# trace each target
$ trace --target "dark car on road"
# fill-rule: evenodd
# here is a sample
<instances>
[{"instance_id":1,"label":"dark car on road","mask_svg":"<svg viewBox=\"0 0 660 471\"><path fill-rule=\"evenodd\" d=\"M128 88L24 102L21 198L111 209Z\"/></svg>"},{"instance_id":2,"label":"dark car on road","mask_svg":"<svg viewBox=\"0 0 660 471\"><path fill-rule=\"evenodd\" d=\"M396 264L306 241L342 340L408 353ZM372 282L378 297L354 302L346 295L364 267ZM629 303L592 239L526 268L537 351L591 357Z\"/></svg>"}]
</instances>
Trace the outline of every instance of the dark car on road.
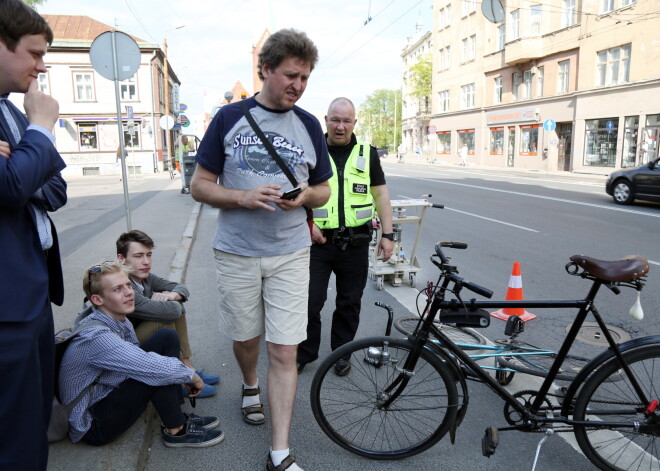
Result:
<instances>
[{"instance_id":1,"label":"dark car on road","mask_svg":"<svg viewBox=\"0 0 660 471\"><path fill-rule=\"evenodd\" d=\"M631 204L635 199L660 201L660 157L645 165L631 169L621 170L611 173L606 183L606 190L607 194L612 196L616 204Z\"/></svg>"}]
</instances>

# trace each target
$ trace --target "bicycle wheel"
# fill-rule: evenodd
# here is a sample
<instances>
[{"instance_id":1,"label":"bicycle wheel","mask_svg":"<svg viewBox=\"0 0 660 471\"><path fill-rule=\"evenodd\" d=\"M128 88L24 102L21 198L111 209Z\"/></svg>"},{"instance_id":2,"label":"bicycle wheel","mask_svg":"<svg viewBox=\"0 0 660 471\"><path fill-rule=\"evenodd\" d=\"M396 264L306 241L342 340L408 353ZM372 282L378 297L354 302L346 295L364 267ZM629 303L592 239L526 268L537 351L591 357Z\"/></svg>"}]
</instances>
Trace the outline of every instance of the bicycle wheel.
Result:
<instances>
[{"instance_id":1,"label":"bicycle wheel","mask_svg":"<svg viewBox=\"0 0 660 471\"><path fill-rule=\"evenodd\" d=\"M477 345L483 345L487 343L484 337L471 330L461 328L439 323L434 321L434 326L440 330L453 342L457 344L464 344L463 350L471 350L478 349ZM407 317L394 320L394 325L397 330L403 334L408 336L412 335L420 320L420 317ZM469 347L466 345L475 345L475 347Z\"/></svg>"},{"instance_id":2,"label":"bicycle wheel","mask_svg":"<svg viewBox=\"0 0 660 471\"><path fill-rule=\"evenodd\" d=\"M660 470L660 438L658 442L660 431L660 408L646 415L645 411L649 405L642 402L628 378L622 371L617 360L613 360L598 368L589 378L583 386L576 400L573 419L582 421L587 420L596 424L603 421L620 423L622 426L608 426L607 429L587 426L574 425L574 432L579 446L590 461L603 470ZM624 358L644 393L648 401L660 400L660 344L650 344L623 353Z\"/></svg>"},{"instance_id":3,"label":"bicycle wheel","mask_svg":"<svg viewBox=\"0 0 660 471\"><path fill-rule=\"evenodd\" d=\"M310 397L314 417L326 435L346 450L364 457L383 460L404 458L421 452L431 447L443 437L455 420L459 399L453 374L440 358L429 351L423 349L412 372L408 374L401 370L416 344L408 340L385 337L372 337L351 342L334 351L319 367L312 382ZM352 368L347 376L337 376L333 370L334 363L341 358L349 359ZM409 383L388 407L382 408L380 404L398 390L398 385L390 391L388 387L405 378Z\"/></svg>"},{"instance_id":4,"label":"bicycle wheel","mask_svg":"<svg viewBox=\"0 0 660 471\"><path fill-rule=\"evenodd\" d=\"M526 349L516 349L515 347L510 350L515 355L498 357L498 361L501 366L523 373L545 378L557 356L556 353L543 353L535 354L534 350ZM573 355L567 355L556 377L557 380L572 381L590 360L586 358Z\"/></svg>"}]
</instances>

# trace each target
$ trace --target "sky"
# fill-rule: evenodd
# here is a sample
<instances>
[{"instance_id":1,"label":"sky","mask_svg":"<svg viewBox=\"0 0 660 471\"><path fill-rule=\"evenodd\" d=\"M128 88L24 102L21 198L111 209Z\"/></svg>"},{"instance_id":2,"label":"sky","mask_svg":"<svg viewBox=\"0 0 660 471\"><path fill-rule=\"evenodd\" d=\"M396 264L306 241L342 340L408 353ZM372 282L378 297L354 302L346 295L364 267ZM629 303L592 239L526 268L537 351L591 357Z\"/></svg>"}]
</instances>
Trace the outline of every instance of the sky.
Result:
<instances>
[{"instance_id":1,"label":"sky","mask_svg":"<svg viewBox=\"0 0 660 471\"><path fill-rule=\"evenodd\" d=\"M400 88L402 76L401 52L408 38L415 35L417 21L422 21L424 34L432 28L432 0L356 0L348 2L320 2L316 0L75 0L47 0L36 10L45 14L86 15L146 41L163 45L163 38L167 38L169 62L181 82L181 102L188 105L187 115L202 115L239 80L248 91L252 93L252 48L267 27L271 32L291 27L305 32L319 49L319 62L310 77L306 91L297 104L319 117L323 116L331 100L338 96L347 96L358 106L375 90Z\"/></svg>"}]
</instances>

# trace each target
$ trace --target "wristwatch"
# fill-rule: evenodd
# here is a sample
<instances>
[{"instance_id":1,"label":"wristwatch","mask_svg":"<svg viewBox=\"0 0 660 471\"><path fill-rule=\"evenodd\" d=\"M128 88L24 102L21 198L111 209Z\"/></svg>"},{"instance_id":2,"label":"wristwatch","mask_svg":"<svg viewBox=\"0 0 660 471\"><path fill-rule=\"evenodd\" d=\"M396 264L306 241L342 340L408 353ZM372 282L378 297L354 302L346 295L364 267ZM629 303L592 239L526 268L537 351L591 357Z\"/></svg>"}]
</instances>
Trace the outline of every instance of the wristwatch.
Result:
<instances>
[{"instance_id":1,"label":"wristwatch","mask_svg":"<svg viewBox=\"0 0 660 471\"><path fill-rule=\"evenodd\" d=\"M394 233L383 233L382 232L381 237L389 240L394 241Z\"/></svg>"}]
</instances>

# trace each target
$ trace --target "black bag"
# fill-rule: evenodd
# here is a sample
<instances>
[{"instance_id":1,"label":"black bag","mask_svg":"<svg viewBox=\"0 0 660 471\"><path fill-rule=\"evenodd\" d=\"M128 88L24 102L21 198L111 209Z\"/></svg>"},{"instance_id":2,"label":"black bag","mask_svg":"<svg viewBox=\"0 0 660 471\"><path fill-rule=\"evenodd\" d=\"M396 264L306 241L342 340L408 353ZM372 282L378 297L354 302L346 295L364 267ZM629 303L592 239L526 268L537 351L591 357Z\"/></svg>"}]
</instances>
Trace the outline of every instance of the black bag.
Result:
<instances>
[{"instance_id":1,"label":"black bag","mask_svg":"<svg viewBox=\"0 0 660 471\"><path fill-rule=\"evenodd\" d=\"M102 321L93 321L87 322L81 325L79 322L93 312L91 307L86 307L78 316L72 328L66 328L59 331L55 334L55 365L54 388L54 396L52 405L51 418L47 433L49 442L54 442L62 440L67 436L69 429L69 416L71 411L80 401L87 394L91 392L93 387L98 381L99 376L77 396L70 404L66 405L61 403L59 391L59 375L61 363L65 352L71 341L74 338L82 331L95 326L101 326L108 327Z\"/></svg>"}]
</instances>

